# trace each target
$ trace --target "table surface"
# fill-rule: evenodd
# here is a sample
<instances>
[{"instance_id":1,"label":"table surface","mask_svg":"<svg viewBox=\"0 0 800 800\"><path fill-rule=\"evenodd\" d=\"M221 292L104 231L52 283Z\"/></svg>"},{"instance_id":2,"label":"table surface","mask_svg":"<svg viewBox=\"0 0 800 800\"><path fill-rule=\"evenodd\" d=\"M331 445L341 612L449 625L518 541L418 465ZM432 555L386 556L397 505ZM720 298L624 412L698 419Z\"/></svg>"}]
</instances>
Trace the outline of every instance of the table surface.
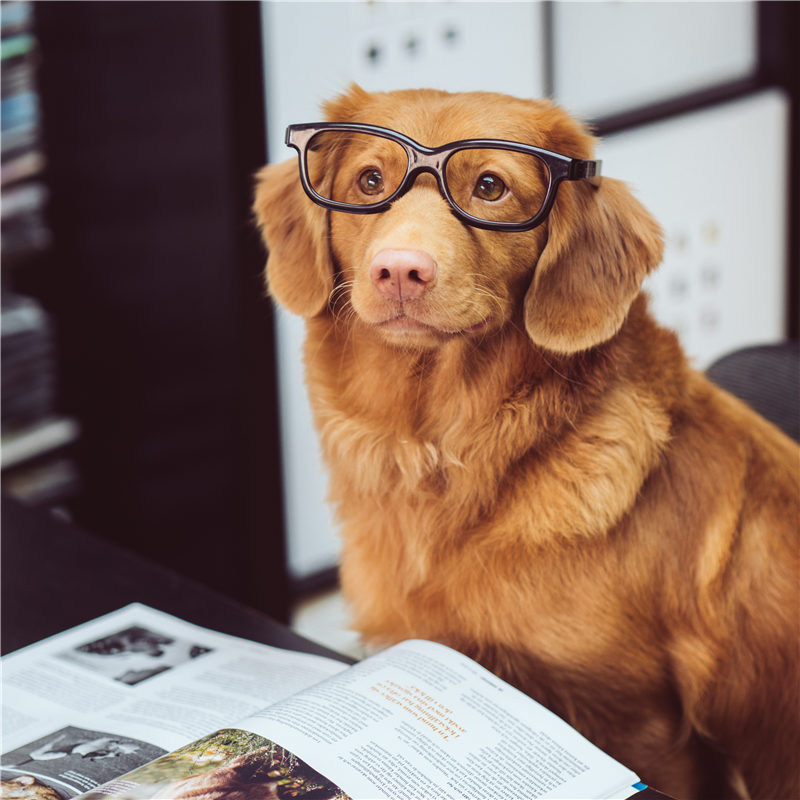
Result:
<instances>
[{"instance_id":1,"label":"table surface","mask_svg":"<svg viewBox=\"0 0 800 800\"><path fill-rule=\"evenodd\" d=\"M7 498L2 499L2 531L0 561L2 568L2 603L0 625L0 651L4 654L134 602L140 602L204 627L279 647L328 656L351 664L353 660L301 637L266 615L159 565L85 532L42 511L29 508Z\"/></svg>"}]
</instances>

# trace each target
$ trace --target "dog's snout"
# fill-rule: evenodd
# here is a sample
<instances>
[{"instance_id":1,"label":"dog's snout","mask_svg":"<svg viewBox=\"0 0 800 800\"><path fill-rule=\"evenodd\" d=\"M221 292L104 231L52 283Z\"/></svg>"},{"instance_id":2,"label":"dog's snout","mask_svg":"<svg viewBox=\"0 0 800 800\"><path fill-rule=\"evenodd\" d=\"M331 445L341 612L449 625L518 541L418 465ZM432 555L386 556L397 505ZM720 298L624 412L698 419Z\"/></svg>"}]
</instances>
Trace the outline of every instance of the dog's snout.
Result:
<instances>
[{"instance_id":1,"label":"dog's snout","mask_svg":"<svg viewBox=\"0 0 800 800\"><path fill-rule=\"evenodd\" d=\"M380 294L390 299L401 301L419 298L430 288L436 277L437 264L430 254L422 250L386 248L379 251L373 258L369 268L369 278Z\"/></svg>"}]
</instances>

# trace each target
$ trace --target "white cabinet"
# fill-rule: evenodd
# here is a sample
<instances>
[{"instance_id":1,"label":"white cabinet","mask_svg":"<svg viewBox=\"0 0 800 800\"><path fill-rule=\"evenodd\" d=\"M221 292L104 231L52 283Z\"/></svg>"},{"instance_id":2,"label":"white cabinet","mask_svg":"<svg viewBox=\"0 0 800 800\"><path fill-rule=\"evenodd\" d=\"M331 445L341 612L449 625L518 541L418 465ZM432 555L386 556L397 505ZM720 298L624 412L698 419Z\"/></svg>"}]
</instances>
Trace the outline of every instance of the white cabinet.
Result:
<instances>
[{"instance_id":1,"label":"white cabinet","mask_svg":"<svg viewBox=\"0 0 800 800\"><path fill-rule=\"evenodd\" d=\"M757 62L757 11L755 2L556 2L553 6L553 79L555 99L584 118L598 118L669 99L715 85L749 77L754 73Z\"/></svg>"},{"instance_id":2,"label":"white cabinet","mask_svg":"<svg viewBox=\"0 0 800 800\"><path fill-rule=\"evenodd\" d=\"M667 243L664 263L648 280L655 314L662 322L676 330L697 366L704 368L721 355L742 346L778 341L785 337L787 209L787 146L788 104L781 91L772 90L607 137L598 148L605 175L626 180L664 228Z\"/></svg>"}]
</instances>

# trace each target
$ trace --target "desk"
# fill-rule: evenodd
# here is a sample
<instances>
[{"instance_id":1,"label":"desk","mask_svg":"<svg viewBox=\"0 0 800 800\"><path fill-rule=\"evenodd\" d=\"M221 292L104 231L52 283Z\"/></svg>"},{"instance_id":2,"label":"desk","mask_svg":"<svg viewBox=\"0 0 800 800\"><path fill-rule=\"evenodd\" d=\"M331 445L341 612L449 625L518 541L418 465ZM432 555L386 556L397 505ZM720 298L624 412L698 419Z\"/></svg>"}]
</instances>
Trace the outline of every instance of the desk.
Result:
<instances>
[{"instance_id":1,"label":"desk","mask_svg":"<svg viewBox=\"0 0 800 800\"><path fill-rule=\"evenodd\" d=\"M7 653L133 602L140 602L204 627L279 647L333 657L350 664L352 660L303 638L266 616L193 581L35 509L29 509L10 499L2 498L2 533L0 559L2 564L2 603L0 652Z\"/></svg>"}]
</instances>

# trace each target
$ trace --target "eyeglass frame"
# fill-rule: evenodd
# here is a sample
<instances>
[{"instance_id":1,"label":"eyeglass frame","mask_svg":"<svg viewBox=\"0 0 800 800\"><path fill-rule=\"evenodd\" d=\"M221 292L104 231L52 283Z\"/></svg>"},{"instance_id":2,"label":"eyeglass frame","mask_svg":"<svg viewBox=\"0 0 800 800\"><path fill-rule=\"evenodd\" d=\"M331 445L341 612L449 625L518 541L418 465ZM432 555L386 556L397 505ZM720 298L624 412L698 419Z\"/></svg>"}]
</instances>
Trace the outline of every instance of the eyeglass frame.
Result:
<instances>
[{"instance_id":1,"label":"eyeglass frame","mask_svg":"<svg viewBox=\"0 0 800 800\"><path fill-rule=\"evenodd\" d=\"M327 209L358 214L382 213L411 189L417 176L424 172L435 175L440 192L456 217L474 227L490 230L516 232L531 230L541 224L548 216L554 204L558 187L562 181L588 180L596 189L601 184L601 161L570 157L535 146L506 140L484 139L463 139L432 148L420 144L402 133L386 128L365 123L319 122L288 125L284 143L298 152L302 187L311 200ZM538 157L548 168L548 184L541 207L534 216L523 222L490 221L471 215L458 206L448 187L445 172L449 159L458 151L489 148L518 152ZM407 171L395 191L377 203L365 204L352 204L325 198L314 190L308 175L308 145L314 136L325 131L346 131L373 135L393 141L403 147L408 157Z\"/></svg>"}]
</instances>

